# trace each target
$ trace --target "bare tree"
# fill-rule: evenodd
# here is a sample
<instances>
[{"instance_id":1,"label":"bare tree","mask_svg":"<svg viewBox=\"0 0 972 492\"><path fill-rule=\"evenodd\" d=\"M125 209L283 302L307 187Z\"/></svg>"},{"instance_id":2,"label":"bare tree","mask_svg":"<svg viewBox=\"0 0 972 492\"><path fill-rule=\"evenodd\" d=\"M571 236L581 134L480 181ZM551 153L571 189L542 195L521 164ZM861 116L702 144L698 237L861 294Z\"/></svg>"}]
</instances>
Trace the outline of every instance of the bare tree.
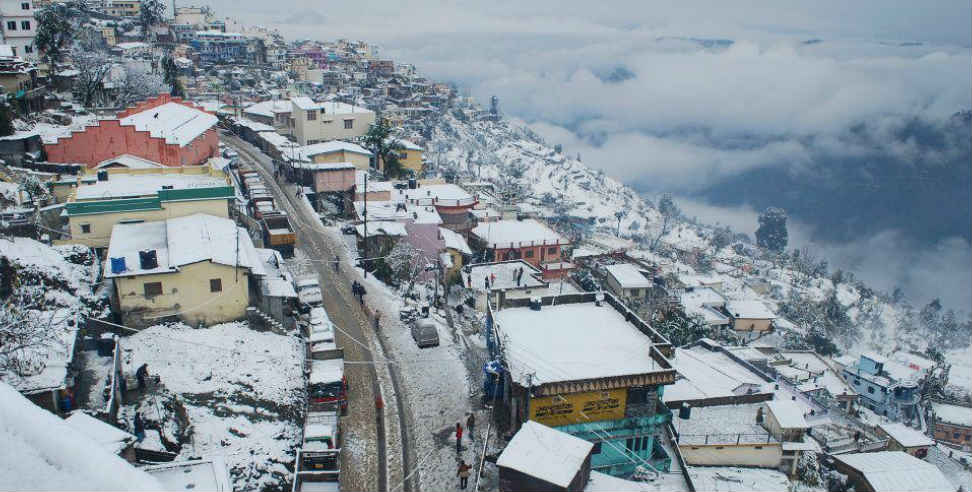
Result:
<instances>
[{"instance_id":1,"label":"bare tree","mask_svg":"<svg viewBox=\"0 0 972 492\"><path fill-rule=\"evenodd\" d=\"M671 226L680 214L680 211L674 201L671 194L665 193L659 200L657 208L663 219L661 227L657 236L651 241L650 250L654 251L663 236L668 233Z\"/></svg>"},{"instance_id":2,"label":"bare tree","mask_svg":"<svg viewBox=\"0 0 972 492\"><path fill-rule=\"evenodd\" d=\"M90 106L103 91L103 85L112 70L113 64L109 58L103 53L85 51L76 47L71 53L71 57L74 67L79 72L74 85L74 92L84 106Z\"/></svg>"},{"instance_id":3,"label":"bare tree","mask_svg":"<svg viewBox=\"0 0 972 492\"><path fill-rule=\"evenodd\" d=\"M404 240L400 240L387 255L386 262L391 269L394 276L399 282L409 281L409 286L406 292L411 290L412 285L419 274L424 269L425 261L425 256L423 252L411 244Z\"/></svg>"},{"instance_id":4,"label":"bare tree","mask_svg":"<svg viewBox=\"0 0 972 492\"><path fill-rule=\"evenodd\" d=\"M31 311L26 307L33 303L31 295L25 292L16 292L0 308L0 373L11 372L22 377L36 375L46 367L46 358L42 356L47 346L55 341L54 327L64 322L66 314L59 315L60 310L54 310L40 316L38 311Z\"/></svg>"},{"instance_id":5,"label":"bare tree","mask_svg":"<svg viewBox=\"0 0 972 492\"><path fill-rule=\"evenodd\" d=\"M121 79L115 83L119 86L116 102L118 106L124 107L136 102L168 91L162 78L159 74L151 72L145 64L134 62L130 62L123 65Z\"/></svg>"}]
</instances>

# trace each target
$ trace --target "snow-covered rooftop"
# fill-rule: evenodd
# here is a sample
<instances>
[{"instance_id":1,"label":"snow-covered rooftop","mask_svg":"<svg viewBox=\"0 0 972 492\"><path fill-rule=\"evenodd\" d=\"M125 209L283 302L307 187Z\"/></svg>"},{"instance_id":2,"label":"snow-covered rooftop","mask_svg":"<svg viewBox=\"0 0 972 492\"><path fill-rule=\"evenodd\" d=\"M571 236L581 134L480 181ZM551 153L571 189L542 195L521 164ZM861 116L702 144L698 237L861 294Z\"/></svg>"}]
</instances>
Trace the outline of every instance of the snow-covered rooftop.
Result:
<instances>
[{"instance_id":1,"label":"snow-covered rooftop","mask_svg":"<svg viewBox=\"0 0 972 492\"><path fill-rule=\"evenodd\" d=\"M392 236L399 237L408 235L404 223L391 221L370 221L367 225L367 237L384 236ZM365 232L365 224L356 225L356 231L359 237L366 237Z\"/></svg>"},{"instance_id":2,"label":"snow-covered rooftop","mask_svg":"<svg viewBox=\"0 0 972 492\"><path fill-rule=\"evenodd\" d=\"M411 221L417 224L441 224L442 220L434 206L428 205L400 204L400 202L386 201L376 201L368 200L367 205L369 221ZM355 201L354 207L358 220L364 220L364 201ZM372 186L369 182L369 193Z\"/></svg>"},{"instance_id":3,"label":"snow-covered rooftop","mask_svg":"<svg viewBox=\"0 0 972 492\"><path fill-rule=\"evenodd\" d=\"M247 128L255 132L262 132L275 131L274 127L266 124L255 121L245 117L230 117L231 121L236 124L243 127Z\"/></svg>"},{"instance_id":4,"label":"snow-covered rooftop","mask_svg":"<svg viewBox=\"0 0 972 492\"><path fill-rule=\"evenodd\" d=\"M352 143L339 140L332 140L330 141L304 146L299 148L299 152L302 160L311 161L314 156L342 151L347 152L355 153L368 156L374 155L362 146Z\"/></svg>"},{"instance_id":5,"label":"snow-covered rooftop","mask_svg":"<svg viewBox=\"0 0 972 492\"><path fill-rule=\"evenodd\" d=\"M674 357L670 360L677 373L682 376L664 391L664 401L678 401L731 396L742 388L761 385L765 383L759 376L720 352L712 351L697 346L689 349L676 348Z\"/></svg>"},{"instance_id":6,"label":"snow-covered rooftop","mask_svg":"<svg viewBox=\"0 0 972 492\"><path fill-rule=\"evenodd\" d=\"M754 468L732 467L694 466L689 467L689 473L696 490L703 491L752 492L777 492L791 489L790 482L785 474L776 470Z\"/></svg>"},{"instance_id":7,"label":"snow-covered rooftop","mask_svg":"<svg viewBox=\"0 0 972 492\"><path fill-rule=\"evenodd\" d=\"M423 184L414 189L395 190L393 193L393 200L408 201L422 203L432 203L432 200L436 200L436 203L442 205L468 205L474 203L474 197L464 189L454 184L444 183L446 184Z\"/></svg>"},{"instance_id":8,"label":"snow-covered rooftop","mask_svg":"<svg viewBox=\"0 0 972 492\"><path fill-rule=\"evenodd\" d=\"M111 258L124 258L126 269L116 274L111 271L111 261L105 263L105 278L178 271L180 266L207 260L223 265L249 268L256 275L264 275L263 263L258 255L246 230L238 227L233 220L204 214L196 214L188 216L150 222L114 225L107 256ZM156 250L158 266L150 269L141 268L139 251ZM237 240L239 245L239 256L236 248Z\"/></svg>"},{"instance_id":9,"label":"snow-covered rooftop","mask_svg":"<svg viewBox=\"0 0 972 492\"><path fill-rule=\"evenodd\" d=\"M791 400L775 400L765 403L773 414L782 429L804 429L809 427L804 417L804 410Z\"/></svg>"},{"instance_id":10,"label":"snow-covered rooftop","mask_svg":"<svg viewBox=\"0 0 972 492\"><path fill-rule=\"evenodd\" d=\"M163 167L161 164L153 161L128 154L122 154L122 155L102 161L94 168L99 169L115 164L119 164L129 169L144 169L159 168Z\"/></svg>"},{"instance_id":11,"label":"snow-covered rooftop","mask_svg":"<svg viewBox=\"0 0 972 492\"><path fill-rule=\"evenodd\" d=\"M218 121L217 117L198 109L174 102L170 102L120 119L120 124L124 126L134 126L138 131L149 131L152 137L164 138L167 144L186 145L216 125Z\"/></svg>"},{"instance_id":12,"label":"snow-covered rooftop","mask_svg":"<svg viewBox=\"0 0 972 492\"><path fill-rule=\"evenodd\" d=\"M747 319L775 319L776 315L762 302L757 300L731 300L726 303L726 308L730 314L736 318Z\"/></svg>"},{"instance_id":13,"label":"snow-covered rooftop","mask_svg":"<svg viewBox=\"0 0 972 492\"><path fill-rule=\"evenodd\" d=\"M310 110L322 110L324 115L339 115L362 114L375 113L366 108L336 101L315 102L311 98L304 96L290 98L291 102L300 109L305 111Z\"/></svg>"},{"instance_id":14,"label":"snow-covered rooftop","mask_svg":"<svg viewBox=\"0 0 972 492\"><path fill-rule=\"evenodd\" d=\"M277 250L269 249L255 248L255 250L263 262L265 274L260 280L261 288L264 296L277 297L296 298L297 297L291 273L284 268L284 261L281 254Z\"/></svg>"},{"instance_id":15,"label":"snow-covered rooftop","mask_svg":"<svg viewBox=\"0 0 972 492\"><path fill-rule=\"evenodd\" d=\"M956 488L935 465L921 460L901 451L884 451L868 453L853 453L833 456L834 459L844 463L862 473L875 492L930 491L953 492Z\"/></svg>"},{"instance_id":16,"label":"snow-covered rooftop","mask_svg":"<svg viewBox=\"0 0 972 492\"><path fill-rule=\"evenodd\" d=\"M0 450L0 489L7 490L166 490L165 486L153 477L134 467L55 415L37 406L4 382L0 381Z\"/></svg>"},{"instance_id":17,"label":"snow-covered rooftop","mask_svg":"<svg viewBox=\"0 0 972 492\"><path fill-rule=\"evenodd\" d=\"M539 287L544 287L548 285L540 277L541 271L524 260L512 260L499 262L472 264L461 270L463 284L476 291L485 291L485 278L490 277L490 291L499 290L505 290L518 288L525 289L531 289ZM519 287L515 280L515 271L522 268L524 270Z\"/></svg>"},{"instance_id":18,"label":"snow-covered rooftop","mask_svg":"<svg viewBox=\"0 0 972 492\"><path fill-rule=\"evenodd\" d=\"M618 263L620 264L609 265L604 268L608 274L615 279L622 289L637 288L646 288L652 286L652 281L644 274L642 269L635 265L627 263Z\"/></svg>"},{"instance_id":19,"label":"snow-covered rooftop","mask_svg":"<svg viewBox=\"0 0 972 492\"><path fill-rule=\"evenodd\" d=\"M201 460L184 461L146 467L142 469L163 484L166 489L174 491L191 490L221 492L228 492L233 490L224 460L220 457L213 457Z\"/></svg>"},{"instance_id":20,"label":"snow-covered rooftop","mask_svg":"<svg viewBox=\"0 0 972 492\"><path fill-rule=\"evenodd\" d=\"M896 441L902 446L907 448L925 446L933 446L935 441L920 431L900 423L895 422L893 423L882 423L878 425L885 433Z\"/></svg>"},{"instance_id":21,"label":"snow-covered rooftop","mask_svg":"<svg viewBox=\"0 0 972 492\"><path fill-rule=\"evenodd\" d=\"M496 462L496 466L512 469L560 487L567 487L580 470L593 447L592 443L533 421L526 421L507 445Z\"/></svg>"},{"instance_id":22,"label":"snow-covered rooftop","mask_svg":"<svg viewBox=\"0 0 972 492\"><path fill-rule=\"evenodd\" d=\"M943 422L968 427L972 427L972 408L963 406L939 402L932 402L931 405L934 413L937 419Z\"/></svg>"},{"instance_id":23,"label":"snow-covered rooftop","mask_svg":"<svg viewBox=\"0 0 972 492\"><path fill-rule=\"evenodd\" d=\"M442 237L445 243L445 247L456 250L464 254L472 254L472 251L463 237L459 234L449 229L439 227L439 233Z\"/></svg>"},{"instance_id":24,"label":"snow-covered rooftop","mask_svg":"<svg viewBox=\"0 0 972 492\"><path fill-rule=\"evenodd\" d=\"M152 196L165 187L171 187L171 189L182 189L220 187L228 186L225 178L203 174L156 174L110 174L108 180L84 184L78 187L75 198L79 200L91 200L111 198L124 198Z\"/></svg>"},{"instance_id":25,"label":"snow-covered rooftop","mask_svg":"<svg viewBox=\"0 0 972 492\"><path fill-rule=\"evenodd\" d=\"M680 424L680 444L684 445L705 444L765 443L776 442L762 426L756 422L756 417L763 403L748 403L744 404L707 406L692 407L690 419Z\"/></svg>"},{"instance_id":26,"label":"snow-covered rooftop","mask_svg":"<svg viewBox=\"0 0 972 492\"><path fill-rule=\"evenodd\" d=\"M356 169L356 167L353 163L347 162L337 162L311 163L306 162L302 163L296 163L292 166L297 169L303 169L315 171L326 171L349 170Z\"/></svg>"},{"instance_id":27,"label":"snow-covered rooftop","mask_svg":"<svg viewBox=\"0 0 972 492\"><path fill-rule=\"evenodd\" d=\"M422 147L406 139L398 138L391 137L391 138L386 139L386 144L397 144L402 148L406 150L422 151L424 149Z\"/></svg>"},{"instance_id":28,"label":"snow-covered rooftop","mask_svg":"<svg viewBox=\"0 0 972 492\"><path fill-rule=\"evenodd\" d=\"M118 454L127 446L135 441L136 437L129 433L78 410L63 421L86 436L106 450L114 454Z\"/></svg>"},{"instance_id":29,"label":"snow-covered rooftop","mask_svg":"<svg viewBox=\"0 0 972 492\"><path fill-rule=\"evenodd\" d=\"M472 229L471 233L487 243L489 248L501 248L525 246L533 244L566 244L567 242L562 236L552 230L544 224L533 219L519 220L502 220L478 225Z\"/></svg>"},{"instance_id":30,"label":"snow-covered rooftop","mask_svg":"<svg viewBox=\"0 0 972 492\"><path fill-rule=\"evenodd\" d=\"M547 306L536 312L528 307L504 309L494 312L495 324L505 342L505 352L513 380L522 386L526 386L531 373L533 385L557 382L642 374L663 370L650 355L652 345L651 340L625 319L624 315L605 302L600 307L590 302Z\"/></svg>"},{"instance_id":31,"label":"snow-covered rooftop","mask_svg":"<svg viewBox=\"0 0 972 492\"><path fill-rule=\"evenodd\" d=\"M272 118L279 113L290 113L292 110L292 106L291 101L281 100L270 100L257 103L249 106L244 109L244 114L250 114Z\"/></svg>"}]
</instances>

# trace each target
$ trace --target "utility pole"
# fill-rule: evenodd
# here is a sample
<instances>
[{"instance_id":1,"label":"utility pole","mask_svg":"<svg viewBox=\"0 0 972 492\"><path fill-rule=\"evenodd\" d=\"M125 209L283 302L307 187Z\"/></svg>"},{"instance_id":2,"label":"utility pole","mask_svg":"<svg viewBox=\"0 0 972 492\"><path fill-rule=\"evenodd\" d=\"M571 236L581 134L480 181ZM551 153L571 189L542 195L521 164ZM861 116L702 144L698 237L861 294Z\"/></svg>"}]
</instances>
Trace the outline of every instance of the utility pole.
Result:
<instances>
[{"instance_id":1,"label":"utility pole","mask_svg":"<svg viewBox=\"0 0 972 492\"><path fill-rule=\"evenodd\" d=\"M368 244L367 215L367 194L368 176L368 172L365 170L364 181L364 202L363 211L364 225L363 229L364 233L364 253L363 258L368 259ZM364 274L364 278L367 278L367 270L365 260L362 261L362 266Z\"/></svg>"}]
</instances>

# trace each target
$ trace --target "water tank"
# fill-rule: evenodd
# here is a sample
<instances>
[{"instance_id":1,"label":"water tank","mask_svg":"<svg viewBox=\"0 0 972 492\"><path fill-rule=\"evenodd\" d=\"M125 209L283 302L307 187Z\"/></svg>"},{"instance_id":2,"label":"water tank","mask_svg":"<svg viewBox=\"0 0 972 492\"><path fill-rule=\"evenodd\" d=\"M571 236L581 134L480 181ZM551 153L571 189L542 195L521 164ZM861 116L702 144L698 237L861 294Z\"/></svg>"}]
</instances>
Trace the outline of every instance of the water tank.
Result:
<instances>
[{"instance_id":1,"label":"water tank","mask_svg":"<svg viewBox=\"0 0 972 492\"><path fill-rule=\"evenodd\" d=\"M126 262L124 257L114 258L110 258L111 273L115 274L121 273L126 270Z\"/></svg>"},{"instance_id":2,"label":"water tank","mask_svg":"<svg viewBox=\"0 0 972 492\"><path fill-rule=\"evenodd\" d=\"M157 254L156 250L149 250L145 251L139 251L140 265L140 269L146 270L158 268Z\"/></svg>"},{"instance_id":3,"label":"water tank","mask_svg":"<svg viewBox=\"0 0 972 492\"><path fill-rule=\"evenodd\" d=\"M690 419L691 413L691 406L687 403L683 402L679 410L678 417L681 419L686 420Z\"/></svg>"}]
</instances>

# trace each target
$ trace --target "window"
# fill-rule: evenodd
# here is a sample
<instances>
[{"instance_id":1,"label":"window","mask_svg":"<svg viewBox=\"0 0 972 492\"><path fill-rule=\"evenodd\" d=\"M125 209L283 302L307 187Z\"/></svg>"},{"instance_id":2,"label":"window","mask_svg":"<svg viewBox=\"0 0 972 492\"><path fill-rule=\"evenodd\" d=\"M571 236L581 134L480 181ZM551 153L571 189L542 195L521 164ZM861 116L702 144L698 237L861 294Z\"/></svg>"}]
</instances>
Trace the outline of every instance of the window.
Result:
<instances>
[{"instance_id":1,"label":"window","mask_svg":"<svg viewBox=\"0 0 972 492\"><path fill-rule=\"evenodd\" d=\"M626 449L630 451L634 451L634 445L635 439L629 437L626 441L626 446L625 444Z\"/></svg>"},{"instance_id":2,"label":"window","mask_svg":"<svg viewBox=\"0 0 972 492\"><path fill-rule=\"evenodd\" d=\"M22 10L30 10L30 3L28 2L22 2L21 5Z\"/></svg>"},{"instance_id":3,"label":"window","mask_svg":"<svg viewBox=\"0 0 972 492\"><path fill-rule=\"evenodd\" d=\"M221 280L222 279L216 278L214 279L210 279L210 291L213 292L220 292L222 291Z\"/></svg>"},{"instance_id":4,"label":"window","mask_svg":"<svg viewBox=\"0 0 972 492\"><path fill-rule=\"evenodd\" d=\"M150 298L156 296L163 295L162 286L161 282L149 282L144 284L144 293L145 297Z\"/></svg>"},{"instance_id":5,"label":"window","mask_svg":"<svg viewBox=\"0 0 972 492\"><path fill-rule=\"evenodd\" d=\"M524 256L528 258L530 258L534 257L534 251L531 249L526 251L525 252Z\"/></svg>"},{"instance_id":6,"label":"window","mask_svg":"<svg viewBox=\"0 0 972 492\"><path fill-rule=\"evenodd\" d=\"M874 394L875 392L874 387L872 386L868 386L867 388L867 392L870 394Z\"/></svg>"},{"instance_id":7,"label":"window","mask_svg":"<svg viewBox=\"0 0 972 492\"><path fill-rule=\"evenodd\" d=\"M592 449L592 454L600 454L601 450L602 444L601 442L595 442Z\"/></svg>"},{"instance_id":8,"label":"window","mask_svg":"<svg viewBox=\"0 0 972 492\"><path fill-rule=\"evenodd\" d=\"M17 26L16 21L8 21L7 24L7 29L11 31L13 31L17 30Z\"/></svg>"},{"instance_id":9,"label":"window","mask_svg":"<svg viewBox=\"0 0 972 492\"><path fill-rule=\"evenodd\" d=\"M30 21L24 20L26 21L21 21L21 29L24 30L30 30L31 26Z\"/></svg>"},{"instance_id":10,"label":"window","mask_svg":"<svg viewBox=\"0 0 972 492\"><path fill-rule=\"evenodd\" d=\"M648 392L647 388L641 387L629 387L627 400L629 404L648 403Z\"/></svg>"},{"instance_id":11,"label":"window","mask_svg":"<svg viewBox=\"0 0 972 492\"><path fill-rule=\"evenodd\" d=\"M24 47L24 51L27 53L33 53L33 47L34 46L28 45Z\"/></svg>"},{"instance_id":12,"label":"window","mask_svg":"<svg viewBox=\"0 0 972 492\"><path fill-rule=\"evenodd\" d=\"M14 56L17 56L17 48L15 47L11 47L11 50Z\"/></svg>"},{"instance_id":13,"label":"window","mask_svg":"<svg viewBox=\"0 0 972 492\"><path fill-rule=\"evenodd\" d=\"M317 115L316 111L310 110L311 111L307 111L307 121L312 121L317 119Z\"/></svg>"},{"instance_id":14,"label":"window","mask_svg":"<svg viewBox=\"0 0 972 492\"><path fill-rule=\"evenodd\" d=\"M352 129L354 120L352 119L345 119L344 122L344 128L347 129Z\"/></svg>"},{"instance_id":15,"label":"window","mask_svg":"<svg viewBox=\"0 0 972 492\"><path fill-rule=\"evenodd\" d=\"M552 255L557 254L557 248L555 247L549 247L546 253Z\"/></svg>"},{"instance_id":16,"label":"window","mask_svg":"<svg viewBox=\"0 0 972 492\"><path fill-rule=\"evenodd\" d=\"M92 233L91 232L91 225L89 224L81 224L80 229L81 227L81 233L86 234Z\"/></svg>"}]
</instances>

